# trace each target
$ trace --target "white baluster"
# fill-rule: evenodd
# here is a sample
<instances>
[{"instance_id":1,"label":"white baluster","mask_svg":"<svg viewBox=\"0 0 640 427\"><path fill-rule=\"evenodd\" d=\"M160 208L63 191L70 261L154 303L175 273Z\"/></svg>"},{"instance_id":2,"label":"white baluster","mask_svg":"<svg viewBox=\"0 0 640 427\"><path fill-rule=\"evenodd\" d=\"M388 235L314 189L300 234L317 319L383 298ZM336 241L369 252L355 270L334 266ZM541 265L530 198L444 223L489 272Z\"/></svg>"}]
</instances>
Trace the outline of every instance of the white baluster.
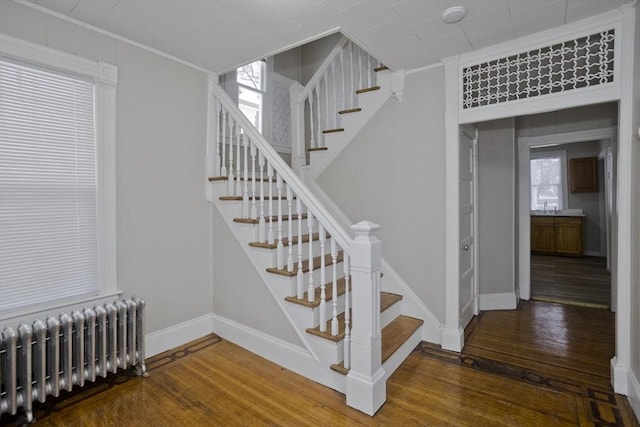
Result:
<instances>
[{"instance_id":1,"label":"white baluster","mask_svg":"<svg viewBox=\"0 0 640 427\"><path fill-rule=\"evenodd\" d=\"M235 196L235 187L234 164L234 150L233 143L234 139L233 130L237 128L234 121L232 125L230 122L229 131L229 166L228 171L227 190L227 194Z\"/></svg>"},{"instance_id":2,"label":"white baluster","mask_svg":"<svg viewBox=\"0 0 640 427\"><path fill-rule=\"evenodd\" d=\"M354 84L354 75L355 71L353 53L354 47L353 43L349 40L350 52L350 87L349 91L350 97L351 108L355 108L356 104L356 98Z\"/></svg>"},{"instance_id":3,"label":"white baluster","mask_svg":"<svg viewBox=\"0 0 640 427\"><path fill-rule=\"evenodd\" d=\"M251 219L257 219L258 217L257 205L256 182L256 158L257 150L254 142L251 141L250 149L251 163L251 183L252 181L251 190L252 199L251 206L251 211L250 215Z\"/></svg>"},{"instance_id":4,"label":"white baluster","mask_svg":"<svg viewBox=\"0 0 640 427\"><path fill-rule=\"evenodd\" d=\"M331 332L331 336L338 336L338 321L337 302L338 298L337 279L337 256L338 258L337 245L335 239L331 238L331 249L332 273L332 309Z\"/></svg>"},{"instance_id":5,"label":"white baluster","mask_svg":"<svg viewBox=\"0 0 640 427\"><path fill-rule=\"evenodd\" d=\"M350 303L351 294L350 289L350 260L348 255L344 253L343 260L343 269L345 277L345 309L344 313L345 327L344 350L344 360L343 364L346 369L350 369L350 346L351 337L350 330L350 321L351 317L350 308L351 304Z\"/></svg>"},{"instance_id":6,"label":"white baluster","mask_svg":"<svg viewBox=\"0 0 640 427\"><path fill-rule=\"evenodd\" d=\"M249 142L247 134L242 134L242 139L244 155L244 178L242 188L242 198L243 196L242 205L242 218L249 218L249 214L250 210L249 205L249 179L248 150ZM255 204L255 200L253 203Z\"/></svg>"},{"instance_id":7,"label":"white baluster","mask_svg":"<svg viewBox=\"0 0 640 427\"><path fill-rule=\"evenodd\" d=\"M294 265L293 256L293 195L291 188L287 185L286 193L288 209L288 246L287 269L289 272L293 271L293 263Z\"/></svg>"},{"instance_id":8,"label":"white baluster","mask_svg":"<svg viewBox=\"0 0 640 427\"><path fill-rule=\"evenodd\" d=\"M274 173L272 165L268 163L267 167L268 189L269 190L268 201L269 219L268 217L269 224L267 234L267 241L270 245L275 243L275 236L273 226L273 218L274 214L273 209L273 173Z\"/></svg>"},{"instance_id":9,"label":"white baluster","mask_svg":"<svg viewBox=\"0 0 640 427\"><path fill-rule=\"evenodd\" d=\"M326 275L325 254L326 234L323 226L319 221L319 230L320 252L320 285L321 289L320 296L320 304L319 308L320 318L320 323L319 327L321 332L326 332L327 327L326 308Z\"/></svg>"},{"instance_id":10,"label":"white baluster","mask_svg":"<svg viewBox=\"0 0 640 427\"><path fill-rule=\"evenodd\" d=\"M312 245L313 228L314 220L313 215L308 209L307 214L307 224L309 239L309 245L308 243L309 250L309 259L308 261L309 265L308 296L308 302L314 302L315 298L314 286L313 275L313 243Z\"/></svg>"},{"instance_id":11,"label":"white baluster","mask_svg":"<svg viewBox=\"0 0 640 427\"><path fill-rule=\"evenodd\" d=\"M236 136L237 140L236 147L237 152L236 153L236 185L234 191L234 195L242 195L241 168L241 142L244 133L238 123L237 125Z\"/></svg>"},{"instance_id":12,"label":"white baluster","mask_svg":"<svg viewBox=\"0 0 640 427\"><path fill-rule=\"evenodd\" d=\"M372 87L373 85L372 76L373 70L372 72L371 59L371 55L367 54L367 66L366 70L367 74L367 87Z\"/></svg>"},{"instance_id":13,"label":"white baluster","mask_svg":"<svg viewBox=\"0 0 640 427\"><path fill-rule=\"evenodd\" d=\"M265 199L264 182L264 173L265 159L262 153L260 151L258 154L259 175L260 197L260 209L258 225L258 240L261 244L266 242L266 235L265 206L264 197Z\"/></svg>"},{"instance_id":14,"label":"white baluster","mask_svg":"<svg viewBox=\"0 0 640 427\"><path fill-rule=\"evenodd\" d=\"M358 46L358 61L359 81L359 89L362 89L363 87L363 82L362 67L363 69L362 62L362 48L361 50Z\"/></svg>"},{"instance_id":15,"label":"white baluster","mask_svg":"<svg viewBox=\"0 0 640 427\"><path fill-rule=\"evenodd\" d=\"M302 264L303 256L303 244L302 240L303 234L303 209L301 199L297 197L296 202L296 206L298 222L298 248L297 279L297 287L296 287L298 299L303 299L304 288L303 277L303 262Z\"/></svg>"},{"instance_id":16,"label":"white baluster","mask_svg":"<svg viewBox=\"0 0 640 427\"><path fill-rule=\"evenodd\" d=\"M336 61L334 60L331 64L331 72L333 79L333 99L331 103L331 108L334 119L335 126L332 127L338 128L338 120L337 109L338 105L337 94L337 81L335 69L335 65Z\"/></svg>"},{"instance_id":17,"label":"white baluster","mask_svg":"<svg viewBox=\"0 0 640 427\"><path fill-rule=\"evenodd\" d=\"M311 91L308 99L310 111L310 147L312 148L316 148L316 144L314 136L314 110L313 106L314 100L313 94L314 92L312 89Z\"/></svg>"},{"instance_id":18,"label":"white baluster","mask_svg":"<svg viewBox=\"0 0 640 427\"><path fill-rule=\"evenodd\" d=\"M329 88L328 69L324 71L325 93L325 113L326 113L324 129L326 130L330 129L329 103Z\"/></svg>"},{"instance_id":19,"label":"white baluster","mask_svg":"<svg viewBox=\"0 0 640 427\"><path fill-rule=\"evenodd\" d=\"M223 108L222 113L222 147L221 170L221 176L227 176L227 169L226 165L227 161L226 154L226 136L227 130L228 116L227 112Z\"/></svg>"},{"instance_id":20,"label":"white baluster","mask_svg":"<svg viewBox=\"0 0 640 427\"><path fill-rule=\"evenodd\" d=\"M346 110L347 108L347 94L345 84L345 76L346 68L344 62L344 48L340 51L341 81L342 102L341 104L343 108L342 109Z\"/></svg>"},{"instance_id":21,"label":"white baluster","mask_svg":"<svg viewBox=\"0 0 640 427\"><path fill-rule=\"evenodd\" d=\"M316 133L316 146L319 147L323 145L321 135L321 97L320 80L316 86L316 96L317 106L316 110L317 110Z\"/></svg>"},{"instance_id":22,"label":"white baluster","mask_svg":"<svg viewBox=\"0 0 640 427\"><path fill-rule=\"evenodd\" d=\"M220 176L220 169L222 164L221 159L221 146L220 148L221 140L222 121L221 108L221 104L216 98L216 155L214 163L214 176Z\"/></svg>"},{"instance_id":23,"label":"white baluster","mask_svg":"<svg viewBox=\"0 0 640 427\"><path fill-rule=\"evenodd\" d=\"M278 207L277 218L278 234L276 250L276 262L277 268L281 270L284 269L284 258L283 235L282 199L283 187L283 181L281 175L276 172L277 203L277 209Z\"/></svg>"}]
</instances>

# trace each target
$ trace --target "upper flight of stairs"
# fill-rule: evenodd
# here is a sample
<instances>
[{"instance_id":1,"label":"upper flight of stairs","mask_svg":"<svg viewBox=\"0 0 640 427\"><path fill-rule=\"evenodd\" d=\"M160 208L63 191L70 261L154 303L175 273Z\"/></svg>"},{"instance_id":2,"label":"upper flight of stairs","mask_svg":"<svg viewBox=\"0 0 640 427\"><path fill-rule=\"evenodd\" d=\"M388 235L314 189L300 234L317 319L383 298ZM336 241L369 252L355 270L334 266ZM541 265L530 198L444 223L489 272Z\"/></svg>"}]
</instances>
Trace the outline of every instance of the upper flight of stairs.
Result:
<instances>
[{"instance_id":1,"label":"upper flight of stairs","mask_svg":"<svg viewBox=\"0 0 640 427\"><path fill-rule=\"evenodd\" d=\"M302 169L302 175L305 181L317 178L348 144L392 95L391 82L391 70L384 66L375 67L375 82L372 86L360 88L355 90L357 105L349 108L337 111L337 120L338 126L321 130L323 140L320 146L307 148L309 155L309 161Z\"/></svg>"}]
</instances>

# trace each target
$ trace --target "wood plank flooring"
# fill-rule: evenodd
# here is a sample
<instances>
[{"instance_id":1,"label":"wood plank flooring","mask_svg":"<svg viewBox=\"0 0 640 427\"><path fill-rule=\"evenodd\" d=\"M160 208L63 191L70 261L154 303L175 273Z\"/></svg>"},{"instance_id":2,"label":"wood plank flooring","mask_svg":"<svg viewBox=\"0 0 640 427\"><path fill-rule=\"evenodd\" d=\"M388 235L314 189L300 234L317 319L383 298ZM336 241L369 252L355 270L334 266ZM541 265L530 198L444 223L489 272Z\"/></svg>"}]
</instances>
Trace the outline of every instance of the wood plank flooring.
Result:
<instances>
[{"instance_id":1,"label":"wood plank flooring","mask_svg":"<svg viewBox=\"0 0 640 427\"><path fill-rule=\"evenodd\" d=\"M467 331L467 344L461 354L445 351L432 344L422 342L387 382L387 401L373 418L345 406L342 394L308 380L213 335L148 360L149 377L141 378L124 373L59 399L51 399L35 411L38 426L273 426L537 426L561 425L570 426L638 426L626 398L612 393L608 378L608 362L613 353L613 315L605 310L537 302L523 302L517 310L487 312L474 319ZM0 425L14 425L21 420L2 417Z\"/></svg>"},{"instance_id":2,"label":"wood plank flooring","mask_svg":"<svg viewBox=\"0 0 640 427\"><path fill-rule=\"evenodd\" d=\"M531 255L531 298L540 301L555 302L607 309L611 307L611 277L606 268L606 258L600 257L587 257L579 258L542 255Z\"/></svg>"}]
</instances>

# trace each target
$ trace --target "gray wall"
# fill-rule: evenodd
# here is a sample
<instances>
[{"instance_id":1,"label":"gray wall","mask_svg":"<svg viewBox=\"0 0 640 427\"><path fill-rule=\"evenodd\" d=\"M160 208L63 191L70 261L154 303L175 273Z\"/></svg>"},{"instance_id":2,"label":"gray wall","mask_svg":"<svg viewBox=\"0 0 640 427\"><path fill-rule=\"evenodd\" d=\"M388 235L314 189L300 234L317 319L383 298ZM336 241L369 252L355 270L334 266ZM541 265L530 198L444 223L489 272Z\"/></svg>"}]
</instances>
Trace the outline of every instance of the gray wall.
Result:
<instances>
[{"instance_id":1,"label":"gray wall","mask_svg":"<svg viewBox=\"0 0 640 427\"><path fill-rule=\"evenodd\" d=\"M274 72L293 80L300 82L302 80L301 73L302 47L297 47L276 55L273 58L273 66Z\"/></svg>"},{"instance_id":2,"label":"gray wall","mask_svg":"<svg viewBox=\"0 0 640 427\"><path fill-rule=\"evenodd\" d=\"M479 132L478 155L478 228L477 233L479 248L478 262L479 294L506 293L514 293L515 277L515 248L517 244L515 232L517 175L515 175L517 153L515 139L514 119L510 118L477 124Z\"/></svg>"},{"instance_id":3,"label":"gray wall","mask_svg":"<svg viewBox=\"0 0 640 427\"><path fill-rule=\"evenodd\" d=\"M444 161L445 155L444 116L444 75L442 67L409 74L406 78L406 94L401 103L392 98L383 106L318 179L318 183L346 214L353 223L366 219L382 225L378 236L382 241L384 258L395 269L439 320L444 324L445 296L445 201L444 183L445 179Z\"/></svg>"},{"instance_id":4,"label":"gray wall","mask_svg":"<svg viewBox=\"0 0 640 427\"><path fill-rule=\"evenodd\" d=\"M214 249L215 268L213 272L213 281L215 285L213 291L213 312L219 315L286 341L296 345L301 345L300 340L265 285L262 279L251 265L237 240L219 215L215 215L213 219Z\"/></svg>"},{"instance_id":5,"label":"gray wall","mask_svg":"<svg viewBox=\"0 0 640 427\"><path fill-rule=\"evenodd\" d=\"M205 152L207 79L205 74L162 57L87 29L8 1L0 1L0 32L94 60L101 60L118 66L119 80L117 104L117 255L119 288L127 295L136 294L146 299L148 306L147 332L153 332L212 312L211 241L211 209L204 197L203 181Z\"/></svg>"},{"instance_id":6,"label":"gray wall","mask_svg":"<svg viewBox=\"0 0 640 427\"><path fill-rule=\"evenodd\" d=\"M601 203L603 200L602 195L604 188L600 179L599 192L571 193L567 182L565 189L568 195L568 209L582 209L585 215L583 225L584 251L603 256L606 255L606 241L601 241L601 234L604 230L604 222L601 223ZM551 147L539 148L533 148L531 152L567 151L567 163L573 158L589 157L598 156L600 144L599 141L586 142L565 144Z\"/></svg>"},{"instance_id":7,"label":"gray wall","mask_svg":"<svg viewBox=\"0 0 640 427\"><path fill-rule=\"evenodd\" d=\"M301 51L301 83L304 87L331 51L342 37L342 33L335 33L304 45L300 47Z\"/></svg>"},{"instance_id":8,"label":"gray wall","mask_svg":"<svg viewBox=\"0 0 640 427\"><path fill-rule=\"evenodd\" d=\"M568 132L610 127L617 125L617 115L618 107L616 102L602 104L597 104L533 115L524 116L516 118L516 127L518 137L533 137Z\"/></svg>"}]
</instances>

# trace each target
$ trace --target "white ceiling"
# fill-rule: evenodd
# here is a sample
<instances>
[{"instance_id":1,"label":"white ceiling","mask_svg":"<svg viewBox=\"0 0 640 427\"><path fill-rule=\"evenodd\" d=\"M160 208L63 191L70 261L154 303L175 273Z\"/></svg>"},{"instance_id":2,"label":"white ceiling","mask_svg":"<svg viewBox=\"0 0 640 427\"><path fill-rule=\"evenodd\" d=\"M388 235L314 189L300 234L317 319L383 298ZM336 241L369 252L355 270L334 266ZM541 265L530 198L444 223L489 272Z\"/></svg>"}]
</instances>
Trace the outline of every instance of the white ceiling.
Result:
<instances>
[{"instance_id":1,"label":"white ceiling","mask_svg":"<svg viewBox=\"0 0 640 427\"><path fill-rule=\"evenodd\" d=\"M396 68L412 69L432 64L445 57L484 47L571 22L615 8L632 0L28 0L34 3L164 52L217 73L298 45L339 28L379 56L381 60ZM460 4L468 10L465 19L459 24L444 24L440 17L445 8Z\"/></svg>"}]
</instances>

